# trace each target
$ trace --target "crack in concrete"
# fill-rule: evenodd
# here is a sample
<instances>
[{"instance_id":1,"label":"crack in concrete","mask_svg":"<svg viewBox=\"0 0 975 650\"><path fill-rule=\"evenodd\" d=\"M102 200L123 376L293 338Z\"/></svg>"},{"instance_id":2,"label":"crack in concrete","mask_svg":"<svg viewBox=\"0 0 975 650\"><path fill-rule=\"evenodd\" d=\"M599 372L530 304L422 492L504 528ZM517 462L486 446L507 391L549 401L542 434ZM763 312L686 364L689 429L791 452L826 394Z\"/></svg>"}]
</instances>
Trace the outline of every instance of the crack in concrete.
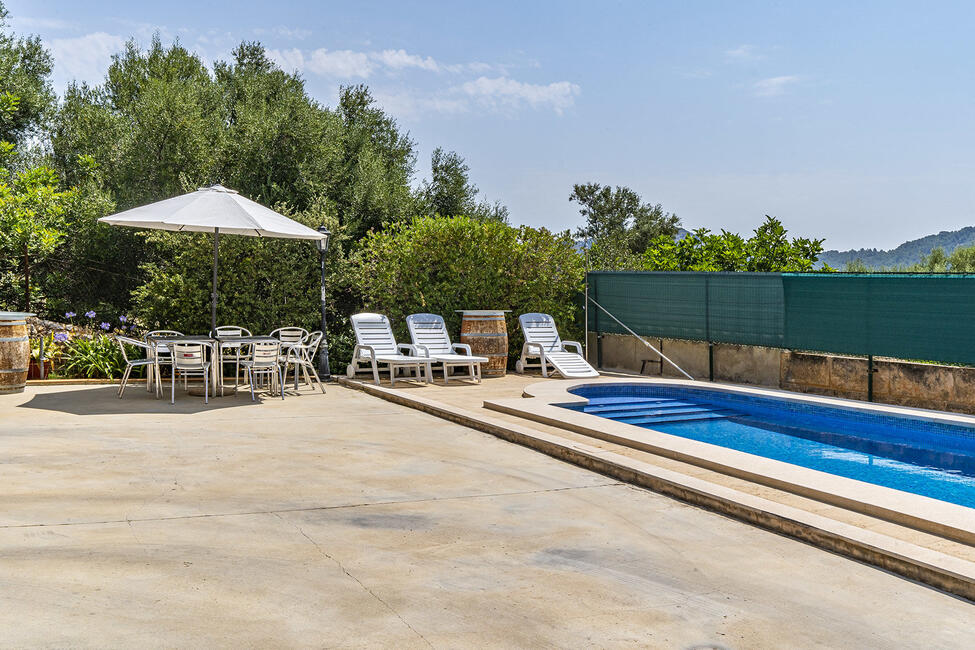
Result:
<instances>
[{"instance_id":1,"label":"crack in concrete","mask_svg":"<svg viewBox=\"0 0 975 650\"><path fill-rule=\"evenodd\" d=\"M428 646L432 648L433 646L422 634L407 621L388 603L349 571L342 562L324 550L321 545L308 535L299 525L286 521L278 512L272 514L285 524L289 523L307 540L315 547L319 554L333 563L348 577L354 581L362 589L394 615L412 632Z\"/></svg>"},{"instance_id":2,"label":"crack in concrete","mask_svg":"<svg viewBox=\"0 0 975 650\"><path fill-rule=\"evenodd\" d=\"M164 517L128 518L70 522L14 524L1 524L0 529L13 529L113 524L123 523L131 525L131 523L171 521L211 518L262 515L282 513L323 511L390 505L403 505L471 499L490 498L550 493L625 485L620 482L608 482L599 484L518 491L481 494L474 494L445 497L367 502L329 506L315 506L300 508L219 513L208 513L189 515L177 515Z\"/></svg>"}]
</instances>

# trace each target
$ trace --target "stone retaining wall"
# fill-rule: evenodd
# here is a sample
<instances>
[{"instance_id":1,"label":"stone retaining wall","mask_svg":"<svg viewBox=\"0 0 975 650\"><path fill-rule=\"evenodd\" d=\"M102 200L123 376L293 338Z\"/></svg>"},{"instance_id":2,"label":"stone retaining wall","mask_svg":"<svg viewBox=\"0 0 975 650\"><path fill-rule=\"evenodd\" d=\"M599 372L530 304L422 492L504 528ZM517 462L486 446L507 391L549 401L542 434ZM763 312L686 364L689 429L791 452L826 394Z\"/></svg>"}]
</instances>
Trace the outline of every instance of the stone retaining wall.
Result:
<instances>
[{"instance_id":1,"label":"stone retaining wall","mask_svg":"<svg viewBox=\"0 0 975 650\"><path fill-rule=\"evenodd\" d=\"M716 381L774 387L793 391L862 400L867 400L867 379L868 361L864 358L801 352L753 346L714 344L714 377ZM975 414L975 368L936 365L877 358L874 362L873 398L875 402ZM681 377L680 373L667 363L661 365L659 356L631 335L602 334L602 369L641 372L649 376ZM648 338L646 339L696 379L708 379L708 345L702 342L671 339ZM596 365L597 350L595 333L589 335L589 361Z\"/></svg>"}]
</instances>

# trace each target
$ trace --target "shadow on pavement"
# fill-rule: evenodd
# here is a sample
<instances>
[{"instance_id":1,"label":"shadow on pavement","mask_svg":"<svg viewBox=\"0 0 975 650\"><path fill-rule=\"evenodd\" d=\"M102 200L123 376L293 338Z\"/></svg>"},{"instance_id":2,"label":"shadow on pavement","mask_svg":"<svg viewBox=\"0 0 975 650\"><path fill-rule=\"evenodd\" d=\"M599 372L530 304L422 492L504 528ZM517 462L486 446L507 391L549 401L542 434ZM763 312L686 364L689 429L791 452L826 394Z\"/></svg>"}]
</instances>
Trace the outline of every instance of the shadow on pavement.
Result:
<instances>
[{"instance_id":1,"label":"shadow on pavement","mask_svg":"<svg viewBox=\"0 0 975 650\"><path fill-rule=\"evenodd\" d=\"M249 390L242 388L235 394L231 393L224 396L210 397L208 404L204 403L202 393L195 395L183 391L182 386L177 386L175 405L170 403L169 385L160 399L156 399L153 393L146 391L144 384L128 386L121 400L117 396L117 385L109 385L39 393L18 407L83 415L172 413L192 413L238 407L257 406L265 401L281 399L279 395L272 396L265 391L255 394L257 401L251 402ZM286 389L286 400L299 396Z\"/></svg>"}]
</instances>

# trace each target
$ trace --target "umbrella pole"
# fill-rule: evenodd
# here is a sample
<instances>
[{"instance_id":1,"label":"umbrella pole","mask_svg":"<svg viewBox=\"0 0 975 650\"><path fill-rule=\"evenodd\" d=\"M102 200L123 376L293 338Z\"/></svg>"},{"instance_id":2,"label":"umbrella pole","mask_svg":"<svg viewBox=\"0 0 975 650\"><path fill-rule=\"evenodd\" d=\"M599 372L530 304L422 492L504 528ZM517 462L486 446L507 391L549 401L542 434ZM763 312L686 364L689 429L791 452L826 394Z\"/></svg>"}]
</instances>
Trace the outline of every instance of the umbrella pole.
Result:
<instances>
[{"instance_id":1,"label":"umbrella pole","mask_svg":"<svg viewBox=\"0 0 975 650\"><path fill-rule=\"evenodd\" d=\"M214 228L213 251L213 261L211 303L211 333L215 331L217 326L216 322L217 300L218 299L217 288L218 259L219 241L219 228Z\"/></svg>"}]
</instances>

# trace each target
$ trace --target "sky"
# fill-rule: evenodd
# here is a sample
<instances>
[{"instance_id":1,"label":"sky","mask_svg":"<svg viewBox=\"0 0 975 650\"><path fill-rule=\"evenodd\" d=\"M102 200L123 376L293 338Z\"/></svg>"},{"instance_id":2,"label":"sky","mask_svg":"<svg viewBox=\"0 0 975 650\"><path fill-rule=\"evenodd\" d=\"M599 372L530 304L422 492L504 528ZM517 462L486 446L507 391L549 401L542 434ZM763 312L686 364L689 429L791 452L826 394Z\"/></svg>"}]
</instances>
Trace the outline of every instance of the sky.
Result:
<instances>
[{"instance_id":1,"label":"sky","mask_svg":"<svg viewBox=\"0 0 975 650\"><path fill-rule=\"evenodd\" d=\"M685 227L750 233L767 214L780 218L792 234L826 239L826 248L889 248L909 239L975 224L975 74L975 3L831 2L504 2L217 2L79 2L5 0L13 30L39 35L55 57L54 85L59 92L74 79L100 84L113 55L131 38L145 46L156 32L167 43L176 39L209 62L224 59L238 42L260 40L284 69L301 73L310 96L334 106L341 84L364 83L418 144L417 182L429 174L430 153L437 145L464 156L483 198L509 206L511 222L562 230L580 225L578 206L567 201L574 183L591 182L632 187L646 200L679 215Z\"/></svg>"}]
</instances>

